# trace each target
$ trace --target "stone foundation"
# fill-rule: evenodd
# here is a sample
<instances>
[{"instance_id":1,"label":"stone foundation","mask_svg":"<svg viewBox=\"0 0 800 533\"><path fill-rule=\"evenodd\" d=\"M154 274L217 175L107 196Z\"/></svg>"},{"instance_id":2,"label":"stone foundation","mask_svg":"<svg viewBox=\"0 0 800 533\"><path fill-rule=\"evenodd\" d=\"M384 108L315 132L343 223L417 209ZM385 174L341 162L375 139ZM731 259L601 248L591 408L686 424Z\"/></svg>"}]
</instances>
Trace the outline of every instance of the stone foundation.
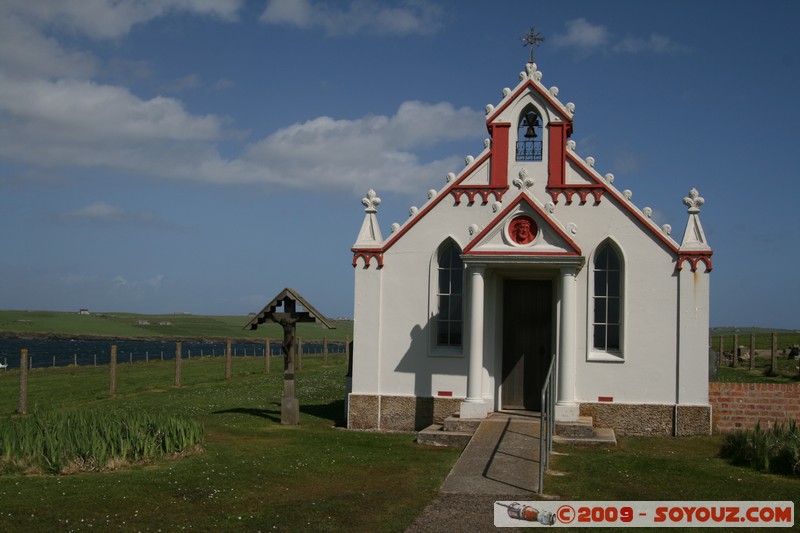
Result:
<instances>
[{"instance_id":1,"label":"stone foundation","mask_svg":"<svg viewBox=\"0 0 800 533\"><path fill-rule=\"evenodd\" d=\"M592 416L595 428L612 428L619 435L642 436L673 436L708 435L711 431L711 406L679 405L677 411L677 428L675 418L675 406L668 404L640 404L606 403L580 403L580 416ZM389 396L350 394L348 398L348 414L347 427L351 429L366 429L396 431L419 431L435 423L441 425L446 417L458 412L463 398L418 397L408 396Z\"/></svg>"},{"instance_id":2,"label":"stone foundation","mask_svg":"<svg viewBox=\"0 0 800 533\"><path fill-rule=\"evenodd\" d=\"M449 416L458 411L462 398L417 397L409 396L388 396L349 394L348 399L348 417L347 426L351 429L370 429L400 431L419 431L435 423L441 424Z\"/></svg>"},{"instance_id":3,"label":"stone foundation","mask_svg":"<svg viewBox=\"0 0 800 533\"><path fill-rule=\"evenodd\" d=\"M634 404L612 403L580 403L580 416L592 416L594 427L606 427L614 429L618 435L644 436L676 436L707 435L711 433L711 405L679 405L677 409L677 422L676 417L675 406L670 404Z\"/></svg>"}]
</instances>

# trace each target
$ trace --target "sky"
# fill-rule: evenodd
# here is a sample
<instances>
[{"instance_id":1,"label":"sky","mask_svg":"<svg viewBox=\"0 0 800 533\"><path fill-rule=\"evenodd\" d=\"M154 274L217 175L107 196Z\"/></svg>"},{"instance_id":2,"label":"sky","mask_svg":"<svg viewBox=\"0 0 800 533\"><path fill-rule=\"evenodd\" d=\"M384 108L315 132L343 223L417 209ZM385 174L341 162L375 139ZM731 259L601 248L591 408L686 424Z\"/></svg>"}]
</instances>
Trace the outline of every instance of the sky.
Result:
<instances>
[{"instance_id":1,"label":"sky","mask_svg":"<svg viewBox=\"0 0 800 533\"><path fill-rule=\"evenodd\" d=\"M371 187L383 199L377 213L384 235L433 189L443 187L446 174L463 168L465 156L481 153L486 132L484 107L501 101L503 88L516 86L529 55L519 38L533 26L546 38L534 55L546 87L558 86L560 101L575 103L574 132L578 155L595 157L598 173L614 173L616 188L632 190L635 204L653 208L656 222L670 224L678 240L688 219L682 200L694 186L705 200L699 216L715 256L711 282L711 325L800 329L800 176L797 170L800 72L800 3L793 1L660 1L403 0L375 2L358 0L3 0L0 4L0 308L237 315L259 310L285 286L293 287L329 318L353 316L352 248L365 215L360 200Z\"/></svg>"}]
</instances>

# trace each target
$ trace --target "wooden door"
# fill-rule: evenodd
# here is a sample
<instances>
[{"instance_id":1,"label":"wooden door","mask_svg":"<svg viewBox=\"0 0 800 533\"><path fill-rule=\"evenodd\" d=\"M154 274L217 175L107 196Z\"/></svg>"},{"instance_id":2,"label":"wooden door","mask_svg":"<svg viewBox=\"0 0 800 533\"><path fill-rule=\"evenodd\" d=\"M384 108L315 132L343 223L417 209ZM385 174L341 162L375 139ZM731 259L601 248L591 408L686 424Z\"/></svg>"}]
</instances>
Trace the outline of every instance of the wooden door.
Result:
<instances>
[{"instance_id":1,"label":"wooden door","mask_svg":"<svg viewBox=\"0 0 800 533\"><path fill-rule=\"evenodd\" d=\"M551 359L552 327L552 282L545 280L509 280L504 281L503 331L502 409L522 409L539 411L541 407L541 391Z\"/></svg>"}]
</instances>

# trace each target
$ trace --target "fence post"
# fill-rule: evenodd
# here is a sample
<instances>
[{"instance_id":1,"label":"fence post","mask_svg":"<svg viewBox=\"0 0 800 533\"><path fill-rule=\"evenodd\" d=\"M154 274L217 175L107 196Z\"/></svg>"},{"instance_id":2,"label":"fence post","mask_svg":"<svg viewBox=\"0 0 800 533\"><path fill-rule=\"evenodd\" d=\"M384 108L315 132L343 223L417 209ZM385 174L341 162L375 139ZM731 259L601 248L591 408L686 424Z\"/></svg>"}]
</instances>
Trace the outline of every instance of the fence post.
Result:
<instances>
[{"instance_id":1,"label":"fence post","mask_svg":"<svg viewBox=\"0 0 800 533\"><path fill-rule=\"evenodd\" d=\"M303 351L302 342L302 338L298 336L296 346L296 352L297 370L302 370L302 357Z\"/></svg>"},{"instance_id":2,"label":"fence post","mask_svg":"<svg viewBox=\"0 0 800 533\"><path fill-rule=\"evenodd\" d=\"M731 367L738 367L739 344L738 339L738 334L734 334L733 339L733 351Z\"/></svg>"},{"instance_id":3,"label":"fence post","mask_svg":"<svg viewBox=\"0 0 800 533\"><path fill-rule=\"evenodd\" d=\"M755 369L755 334L751 332L750 339L750 363L749 367L751 371Z\"/></svg>"},{"instance_id":4,"label":"fence post","mask_svg":"<svg viewBox=\"0 0 800 533\"><path fill-rule=\"evenodd\" d=\"M350 359L350 341L349 336L346 336L345 341L345 365L349 365Z\"/></svg>"},{"instance_id":5,"label":"fence post","mask_svg":"<svg viewBox=\"0 0 800 533\"><path fill-rule=\"evenodd\" d=\"M109 395L111 399L115 398L116 390L116 378L117 356L117 346L112 344L111 349L109 367Z\"/></svg>"},{"instance_id":6,"label":"fence post","mask_svg":"<svg viewBox=\"0 0 800 533\"><path fill-rule=\"evenodd\" d=\"M52 366L55 367L56 365L56 356L54 356L56 355L52 356Z\"/></svg>"},{"instance_id":7,"label":"fence post","mask_svg":"<svg viewBox=\"0 0 800 533\"><path fill-rule=\"evenodd\" d=\"M73 365L77 367L77 354L74 354L73 359Z\"/></svg>"},{"instance_id":8,"label":"fence post","mask_svg":"<svg viewBox=\"0 0 800 533\"><path fill-rule=\"evenodd\" d=\"M28 349L22 349L20 359L20 373L19 396L19 401L18 412L21 414L27 414L27 384L28 362Z\"/></svg>"},{"instance_id":9,"label":"fence post","mask_svg":"<svg viewBox=\"0 0 800 533\"><path fill-rule=\"evenodd\" d=\"M328 341L326 336L324 337L323 338L323 365L327 367L328 359Z\"/></svg>"},{"instance_id":10,"label":"fence post","mask_svg":"<svg viewBox=\"0 0 800 533\"><path fill-rule=\"evenodd\" d=\"M232 345L232 341L228 338L226 345L226 363L225 380L231 380L232 360L231 351Z\"/></svg>"},{"instance_id":11,"label":"fence post","mask_svg":"<svg viewBox=\"0 0 800 533\"><path fill-rule=\"evenodd\" d=\"M174 383L176 387L181 387L181 353L182 345L180 341L176 342L175 367L175 374Z\"/></svg>"},{"instance_id":12,"label":"fence post","mask_svg":"<svg viewBox=\"0 0 800 533\"><path fill-rule=\"evenodd\" d=\"M268 336L265 341L265 372L268 376L270 373L270 339Z\"/></svg>"},{"instance_id":13,"label":"fence post","mask_svg":"<svg viewBox=\"0 0 800 533\"><path fill-rule=\"evenodd\" d=\"M717 363L718 369L721 365L722 359L723 359L724 351L724 337L720 334L719 341L719 352L718 361Z\"/></svg>"},{"instance_id":14,"label":"fence post","mask_svg":"<svg viewBox=\"0 0 800 533\"><path fill-rule=\"evenodd\" d=\"M774 376L777 372L777 333L773 331L772 335L771 352L771 360L770 373Z\"/></svg>"}]
</instances>

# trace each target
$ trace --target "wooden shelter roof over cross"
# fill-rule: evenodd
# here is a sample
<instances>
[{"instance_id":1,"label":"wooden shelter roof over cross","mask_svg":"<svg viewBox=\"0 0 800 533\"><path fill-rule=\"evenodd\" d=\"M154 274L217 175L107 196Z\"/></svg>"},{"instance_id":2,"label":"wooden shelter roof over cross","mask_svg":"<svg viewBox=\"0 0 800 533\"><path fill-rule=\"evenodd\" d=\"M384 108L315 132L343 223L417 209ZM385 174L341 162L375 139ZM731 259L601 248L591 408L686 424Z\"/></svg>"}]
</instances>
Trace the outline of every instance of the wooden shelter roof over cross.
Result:
<instances>
[{"instance_id":1,"label":"wooden shelter roof over cross","mask_svg":"<svg viewBox=\"0 0 800 533\"><path fill-rule=\"evenodd\" d=\"M255 330L261 324L268 322L274 322L279 323L283 320L292 319L296 322L318 322L328 329L335 329L335 326L330 323L326 318L293 289L289 288L285 288L274 298L258 313L245 325L243 329ZM297 304L298 304L306 311L297 311ZM282 307L282 311L277 310Z\"/></svg>"}]
</instances>

